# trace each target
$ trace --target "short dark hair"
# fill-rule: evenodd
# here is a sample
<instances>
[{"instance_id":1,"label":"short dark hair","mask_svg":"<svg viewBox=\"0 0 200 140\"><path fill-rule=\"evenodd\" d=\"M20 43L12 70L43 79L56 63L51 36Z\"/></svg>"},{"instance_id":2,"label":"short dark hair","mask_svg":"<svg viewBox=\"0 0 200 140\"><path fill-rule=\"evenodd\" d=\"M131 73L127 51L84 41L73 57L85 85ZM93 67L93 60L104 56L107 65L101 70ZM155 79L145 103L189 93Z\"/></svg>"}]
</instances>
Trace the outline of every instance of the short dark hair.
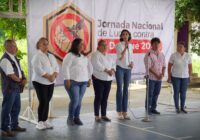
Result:
<instances>
[{"instance_id":1,"label":"short dark hair","mask_svg":"<svg viewBox=\"0 0 200 140\"><path fill-rule=\"evenodd\" d=\"M183 45L185 48L186 46L184 41L180 41L177 43L177 47L179 45Z\"/></svg>"},{"instance_id":2,"label":"short dark hair","mask_svg":"<svg viewBox=\"0 0 200 140\"><path fill-rule=\"evenodd\" d=\"M123 29L121 32L120 37L120 42L124 41L122 37L122 34L125 32L127 32L129 35L128 41L132 40L131 39L131 34L127 29Z\"/></svg>"},{"instance_id":3,"label":"short dark hair","mask_svg":"<svg viewBox=\"0 0 200 140\"><path fill-rule=\"evenodd\" d=\"M155 42L160 43L161 42L159 38L155 37L151 39L151 46L153 43L157 43Z\"/></svg>"},{"instance_id":4,"label":"short dark hair","mask_svg":"<svg viewBox=\"0 0 200 140\"><path fill-rule=\"evenodd\" d=\"M100 46L106 41L102 39L98 41L98 46Z\"/></svg>"},{"instance_id":5,"label":"short dark hair","mask_svg":"<svg viewBox=\"0 0 200 140\"><path fill-rule=\"evenodd\" d=\"M16 41L12 39L7 39L6 41L5 39L4 46L5 48L9 46L8 45Z\"/></svg>"},{"instance_id":6,"label":"short dark hair","mask_svg":"<svg viewBox=\"0 0 200 140\"><path fill-rule=\"evenodd\" d=\"M43 37L42 37L37 41L36 45L36 49L39 49L39 46L42 41L46 41L49 42L47 38Z\"/></svg>"},{"instance_id":7,"label":"short dark hair","mask_svg":"<svg viewBox=\"0 0 200 140\"><path fill-rule=\"evenodd\" d=\"M80 56L79 49L79 43L80 45L81 41L84 41L80 38L75 38L72 43L71 47L69 51L70 52L78 56Z\"/></svg>"}]
</instances>

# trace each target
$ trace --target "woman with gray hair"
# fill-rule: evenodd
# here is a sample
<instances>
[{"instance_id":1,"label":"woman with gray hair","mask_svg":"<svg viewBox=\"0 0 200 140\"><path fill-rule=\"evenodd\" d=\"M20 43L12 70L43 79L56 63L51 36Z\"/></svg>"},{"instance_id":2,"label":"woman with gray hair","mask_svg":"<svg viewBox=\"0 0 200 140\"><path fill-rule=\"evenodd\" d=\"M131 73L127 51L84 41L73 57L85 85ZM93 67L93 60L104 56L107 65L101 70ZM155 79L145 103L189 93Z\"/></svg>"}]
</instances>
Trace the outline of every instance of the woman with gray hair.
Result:
<instances>
[{"instance_id":1,"label":"woman with gray hair","mask_svg":"<svg viewBox=\"0 0 200 140\"><path fill-rule=\"evenodd\" d=\"M111 84L114 77L115 71L115 65L112 60L106 53L107 48L106 43L104 40L100 40L98 43L98 47L96 52L93 53L91 60L93 67L93 73L92 77L94 90L95 92L94 107L94 111L95 119L97 122L101 122L101 120L108 122L112 121L107 117L106 113L107 107L107 102L109 94L111 88ZM99 111L101 107L101 117L99 117Z\"/></svg>"}]
</instances>

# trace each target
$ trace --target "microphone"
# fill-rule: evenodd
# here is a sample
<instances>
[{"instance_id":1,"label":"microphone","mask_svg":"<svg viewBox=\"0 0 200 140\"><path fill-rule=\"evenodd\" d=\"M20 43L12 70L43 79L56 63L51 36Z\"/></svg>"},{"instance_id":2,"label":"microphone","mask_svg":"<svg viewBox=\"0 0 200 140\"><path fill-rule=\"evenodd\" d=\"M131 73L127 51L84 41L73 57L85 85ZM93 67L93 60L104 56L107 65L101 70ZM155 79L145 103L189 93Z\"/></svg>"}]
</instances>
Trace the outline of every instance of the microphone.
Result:
<instances>
[{"instance_id":1,"label":"microphone","mask_svg":"<svg viewBox=\"0 0 200 140\"><path fill-rule=\"evenodd\" d=\"M128 49L128 44L129 46L128 42L125 42L125 48Z\"/></svg>"}]
</instances>

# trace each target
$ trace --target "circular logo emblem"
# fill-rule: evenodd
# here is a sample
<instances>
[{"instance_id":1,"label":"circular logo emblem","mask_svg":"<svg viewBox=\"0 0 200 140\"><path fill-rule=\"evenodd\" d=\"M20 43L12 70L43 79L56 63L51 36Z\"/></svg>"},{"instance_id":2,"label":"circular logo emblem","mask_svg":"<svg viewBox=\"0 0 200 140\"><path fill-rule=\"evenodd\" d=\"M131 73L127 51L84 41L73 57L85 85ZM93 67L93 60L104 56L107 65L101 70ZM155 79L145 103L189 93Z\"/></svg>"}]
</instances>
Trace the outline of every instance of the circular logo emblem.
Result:
<instances>
[{"instance_id":1,"label":"circular logo emblem","mask_svg":"<svg viewBox=\"0 0 200 140\"><path fill-rule=\"evenodd\" d=\"M56 53L63 58L67 53L69 50L71 46L72 41L76 38L82 38L84 42L85 46L85 51L89 45L89 31L87 26L85 20L78 15L73 13L64 13L59 16L58 15L52 23L50 29L50 41L53 48Z\"/></svg>"}]
</instances>

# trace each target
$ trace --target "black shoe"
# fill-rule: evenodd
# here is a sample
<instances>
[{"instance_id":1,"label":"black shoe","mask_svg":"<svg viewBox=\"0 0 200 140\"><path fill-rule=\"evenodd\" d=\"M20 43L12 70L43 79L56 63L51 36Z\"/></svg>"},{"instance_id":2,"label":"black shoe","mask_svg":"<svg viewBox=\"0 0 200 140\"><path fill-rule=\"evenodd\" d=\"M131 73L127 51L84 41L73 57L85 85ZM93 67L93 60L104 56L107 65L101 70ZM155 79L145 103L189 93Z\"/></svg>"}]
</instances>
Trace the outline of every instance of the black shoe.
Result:
<instances>
[{"instance_id":1,"label":"black shoe","mask_svg":"<svg viewBox=\"0 0 200 140\"><path fill-rule=\"evenodd\" d=\"M111 122L111 118L110 120L107 116L102 116L101 119L106 122Z\"/></svg>"},{"instance_id":2,"label":"black shoe","mask_svg":"<svg viewBox=\"0 0 200 140\"><path fill-rule=\"evenodd\" d=\"M73 119L69 118L67 120L67 124L72 126L76 124L75 123Z\"/></svg>"},{"instance_id":3,"label":"black shoe","mask_svg":"<svg viewBox=\"0 0 200 140\"><path fill-rule=\"evenodd\" d=\"M145 110L147 112L144 112L149 114L147 115L152 115L151 110L149 107L148 111L146 107Z\"/></svg>"},{"instance_id":4,"label":"black shoe","mask_svg":"<svg viewBox=\"0 0 200 140\"><path fill-rule=\"evenodd\" d=\"M147 115L152 115L152 112L150 111L146 112L149 114Z\"/></svg>"},{"instance_id":5,"label":"black shoe","mask_svg":"<svg viewBox=\"0 0 200 140\"><path fill-rule=\"evenodd\" d=\"M12 131L19 132L25 132L26 130L26 128L23 128L19 126L17 126L17 127L12 129Z\"/></svg>"},{"instance_id":6,"label":"black shoe","mask_svg":"<svg viewBox=\"0 0 200 140\"><path fill-rule=\"evenodd\" d=\"M74 121L75 124L78 125L83 125L82 120L81 122L80 118L75 118Z\"/></svg>"},{"instance_id":7,"label":"black shoe","mask_svg":"<svg viewBox=\"0 0 200 140\"><path fill-rule=\"evenodd\" d=\"M180 110L178 109L176 109L176 113L179 114L180 112Z\"/></svg>"},{"instance_id":8,"label":"black shoe","mask_svg":"<svg viewBox=\"0 0 200 140\"><path fill-rule=\"evenodd\" d=\"M182 112L186 114L188 113L185 109L181 109L181 113Z\"/></svg>"},{"instance_id":9,"label":"black shoe","mask_svg":"<svg viewBox=\"0 0 200 140\"><path fill-rule=\"evenodd\" d=\"M96 116L95 119L96 122L99 123L101 122L101 118Z\"/></svg>"},{"instance_id":10,"label":"black shoe","mask_svg":"<svg viewBox=\"0 0 200 140\"><path fill-rule=\"evenodd\" d=\"M152 110L151 112L152 114L161 115L159 114L161 113L156 110Z\"/></svg>"},{"instance_id":11,"label":"black shoe","mask_svg":"<svg viewBox=\"0 0 200 140\"><path fill-rule=\"evenodd\" d=\"M15 135L15 133L10 130L4 131L2 129L1 136L4 137L14 137Z\"/></svg>"}]
</instances>

